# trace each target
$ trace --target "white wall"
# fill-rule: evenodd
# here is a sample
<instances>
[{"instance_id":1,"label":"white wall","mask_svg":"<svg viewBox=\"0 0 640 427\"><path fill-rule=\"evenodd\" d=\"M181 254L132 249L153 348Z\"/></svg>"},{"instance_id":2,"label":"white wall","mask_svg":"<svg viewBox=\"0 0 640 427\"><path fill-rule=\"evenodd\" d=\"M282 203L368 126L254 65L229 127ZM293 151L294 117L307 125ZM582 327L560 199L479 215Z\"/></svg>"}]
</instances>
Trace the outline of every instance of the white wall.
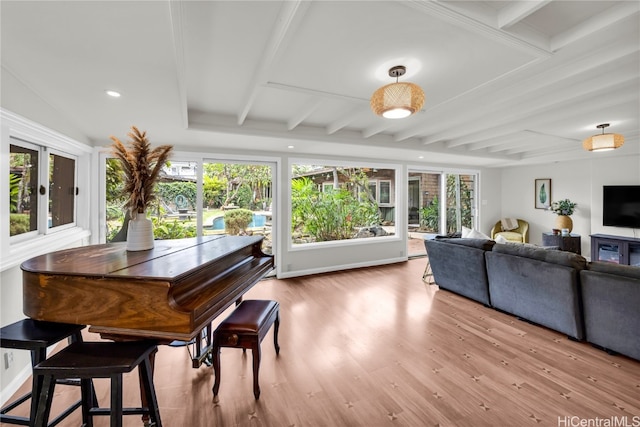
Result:
<instances>
[{"instance_id":1,"label":"white wall","mask_svg":"<svg viewBox=\"0 0 640 427\"><path fill-rule=\"evenodd\" d=\"M631 237L640 237L640 230L636 230L628 228L612 227L602 225L602 202L603 198L602 189L602 185L640 185L640 156L622 156L624 157L607 158L592 162L591 168L592 180L592 198L591 221L591 228L592 234L606 234Z\"/></svg>"},{"instance_id":2,"label":"white wall","mask_svg":"<svg viewBox=\"0 0 640 427\"><path fill-rule=\"evenodd\" d=\"M489 236L491 229L497 220L502 218L502 202L503 198L502 191L502 169L487 169L482 171L480 178L479 211L479 225L478 230Z\"/></svg>"},{"instance_id":3,"label":"white wall","mask_svg":"<svg viewBox=\"0 0 640 427\"><path fill-rule=\"evenodd\" d=\"M602 186L612 184L640 184L640 155L617 155L613 153L605 157L593 152L589 159L569 162L560 162L543 165L511 167L502 169L502 187L501 191L502 199L500 217L515 217L527 220L530 225L530 243L542 244L542 232L550 231L554 226L556 215L550 212L534 208L534 179L539 178L551 178L551 200L554 201L567 198L578 204L572 219L574 224L572 233L581 235L581 248L583 256L590 258L590 234L599 233L626 236L634 236L634 230L626 228L602 227Z\"/></svg>"}]
</instances>

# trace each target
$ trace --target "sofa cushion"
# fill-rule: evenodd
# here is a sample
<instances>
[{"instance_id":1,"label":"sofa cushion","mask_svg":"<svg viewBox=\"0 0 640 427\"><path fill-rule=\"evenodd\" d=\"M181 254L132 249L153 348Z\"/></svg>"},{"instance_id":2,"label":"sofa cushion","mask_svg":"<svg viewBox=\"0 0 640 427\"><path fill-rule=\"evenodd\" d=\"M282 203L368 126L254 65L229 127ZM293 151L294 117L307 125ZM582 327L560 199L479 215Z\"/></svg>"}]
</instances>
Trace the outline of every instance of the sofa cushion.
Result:
<instances>
[{"instance_id":1,"label":"sofa cushion","mask_svg":"<svg viewBox=\"0 0 640 427\"><path fill-rule=\"evenodd\" d=\"M608 262L599 261L595 261L588 264L587 269L591 271L617 275L626 277L634 279L640 279L640 269L639 267L624 265Z\"/></svg>"},{"instance_id":2,"label":"sofa cushion","mask_svg":"<svg viewBox=\"0 0 640 427\"><path fill-rule=\"evenodd\" d=\"M440 238L441 239L425 240L428 258L435 282L439 287L462 295L487 305L490 304L485 261L485 254L489 252L495 243L491 240L482 239Z\"/></svg>"},{"instance_id":3,"label":"sofa cushion","mask_svg":"<svg viewBox=\"0 0 640 427\"><path fill-rule=\"evenodd\" d=\"M461 239L455 238L442 238L437 240L438 241L471 247L488 251L492 250L496 242L492 240L488 239L468 238Z\"/></svg>"},{"instance_id":4,"label":"sofa cushion","mask_svg":"<svg viewBox=\"0 0 640 427\"><path fill-rule=\"evenodd\" d=\"M509 241L522 242L523 238L523 236L521 233L509 231L504 231L496 233L495 237L501 237Z\"/></svg>"},{"instance_id":5,"label":"sofa cushion","mask_svg":"<svg viewBox=\"0 0 640 427\"><path fill-rule=\"evenodd\" d=\"M532 248L519 245L506 244L504 245L495 245L492 251L485 253L491 305L498 309L566 334L577 339L583 339L584 333L578 278L579 270L573 267L538 259L543 257L525 256L526 255L551 254L559 252Z\"/></svg>"},{"instance_id":6,"label":"sofa cushion","mask_svg":"<svg viewBox=\"0 0 640 427\"><path fill-rule=\"evenodd\" d=\"M445 235L436 235L435 239L454 238L461 238L462 236L461 232L451 232L453 233L448 233Z\"/></svg>"},{"instance_id":7,"label":"sofa cushion","mask_svg":"<svg viewBox=\"0 0 640 427\"><path fill-rule=\"evenodd\" d=\"M492 249L494 252L517 256L525 257L573 268L577 270L581 270L586 268L587 262L585 258L580 255L571 252L552 250L548 250L538 247L531 247L530 245L510 244L506 244L502 245L494 245Z\"/></svg>"},{"instance_id":8,"label":"sofa cushion","mask_svg":"<svg viewBox=\"0 0 640 427\"><path fill-rule=\"evenodd\" d=\"M640 361L640 337L637 333L640 329L640 277L637 273L640 269L636 267L604 262L592 262L580 274L586 336L587 341L607 349L626 355Z\"/></svg>"}]
</instances>

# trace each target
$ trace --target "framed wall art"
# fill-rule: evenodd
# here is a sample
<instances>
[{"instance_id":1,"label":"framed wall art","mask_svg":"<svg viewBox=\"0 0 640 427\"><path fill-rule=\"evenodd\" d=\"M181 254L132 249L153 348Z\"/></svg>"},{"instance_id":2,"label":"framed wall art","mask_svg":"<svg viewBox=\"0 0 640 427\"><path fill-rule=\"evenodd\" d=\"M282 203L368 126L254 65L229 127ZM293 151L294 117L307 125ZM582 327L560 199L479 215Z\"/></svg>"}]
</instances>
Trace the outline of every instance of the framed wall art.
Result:
<instances>
[{"instance_id":1,"label":"framed wall art","mask_svg":"<svg viewBox=\"0 0 640 427\"><path fill-rule=\"evenodd\" d=\"M546 178L544 179L535 179L535 205L534 203L536 209L549 209L551 202L551 179Z\"/></svg>"}]
</instances>

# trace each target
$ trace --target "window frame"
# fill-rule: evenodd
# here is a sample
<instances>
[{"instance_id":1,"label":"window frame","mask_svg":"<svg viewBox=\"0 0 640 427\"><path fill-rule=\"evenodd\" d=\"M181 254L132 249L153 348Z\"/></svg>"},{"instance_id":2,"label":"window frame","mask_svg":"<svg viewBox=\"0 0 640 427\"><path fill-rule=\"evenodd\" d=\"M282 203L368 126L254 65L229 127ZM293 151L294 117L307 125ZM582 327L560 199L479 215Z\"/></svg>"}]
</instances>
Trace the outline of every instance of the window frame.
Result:
<instances>
[{"instance_id":1,"label":"window frame","mask_svg":"<svg viewBox=\"0 0 640 427\"><path fill-rule=\"evenodd\" d=\"M374 161L361 161L355 162L343 159L313 158L301 158L293 157L288 159L286 175L286 191L287 205L285 233L282 238L286 244L287 252L292 253L302 251L312 251L325 248L338 247L346 247L360 245L372 245L387 241L397 241L403 238L405 222L399 217L396 207L400 205L397 186L401 185L398 178L404 170L401 165L381 163ZM367 168L388 169L394 171L394 180L384 178L381 180L390 182L390 204L379 205L379 192L378 179L373 179L368 182L369 188L375 188L376 194L375 200L379 207L389 207L394 208L394 225L396 229L395 234L386 236L377 236L373 238L362 237L347 239L302 243L293 243L291 225L292 209L292 192L291 188L293 176L292 170L295 165L333 165L346 168Z\"/></svg>"},{"instance_id":2,"label":"window frame","mask_svg":"<svg viewBox=\"0 0 640 427\"><path fill-rule=\"evenodd\" d=\"M36 229L20 234L9 236L9 243L10 245L35 238L39 235L47 235L67 229L76 227L77 221L77 198L74 193L73 212L73 221L68 223L55 226L49 226L49 204L51 199L49 170L51 165L50 158L52 155L66 158L74 161L74 171L73 176L75 193L78 187L78 157L63 151L20 139L11 136L9 144L37 152L38 158L38 179L36 191L31 195L38 198L36 213ZM40 193L41 188L45 188L45 194Z\"/></svg>"},{"instance_id":3,"label":"window frame","mask_svg":"<svg viewBox=\"0 0 640 427\"><path fill-rule=\"evenodd\" d=\"M46 174L47 179L45 189L46 187L47 204L44 208L46 215L46 220L43 220L46 226L44 234L48 234L71 228L76 227L77 223L78 203L77 204L78 182L78 157L63 151L54 148L48 149L44 147L44 151L47 155L47 168L42 172ZM51 182L49 180L50 156L53 155L66 158L74 161L74 175L73 173L74 186L73 221L65 224L49 227L48 222L48 213L49 215L48 204L51 196L50 189Z\"/></svg>"},{"instance_id":4,"label":"window frame","mask_svg":"<svg viewBox=\"0 0 640 427\"><path fill-rule=\"evenodd\" d=\"M9 269L32 257L73 245L87 243L91 234L88 227L90 219L88 214L89 204L91 157L93 149L90 145L80 142L0 107L0 128L1 136L0 157L0 174L3 178L0 187L0 209L4 212L10 212L8 186L10 145L26 145L38 147L39 155L39 180L38 187L45 182L48 189L49 152L75 160L74 185L80 192L74 196L74 220L72 224L66 224L48 229L48 192L44 195L46 202L38 201L38 229L10 237L8 214L6 220L0 221L0 272ZM46 182L41 179L42 173L46 175ZM86 212L86 218L82 215Z\"/></svg>"},{"instance_id":5,"label":"window frame","mask_svg":"<svg viewBox=\"0 0 640 427\"><path fill-rule=\"evenodd\" d=\"M10 231L8 232L10 245L31 239L38 236L40 234L41 222L41 211L42 209L37 188L33 196L38 197L36 213L36 228L33 230L11 236ZM42 180L42 147L32 143L11 137L9 140L9 159L11 155L11 146L17 146L21 148L33 151L37 154L38 158L37 163L38 161L37 180L36 188Z\"/></svg>"},{"instance_id":6,"label":"window frame","mask_svg":"<svg viewBox=\"0 0 640 427\"><path fill-rule=\"evenodd\" d=\"M392 181L387 179L378 179L377 182L377 196L376 200L377 200L379 206L384 207L391 207L395 206L394 203L394 189L392 185ZM388 184L388 196L389 200L386 202L382 202L382 195L383 193L382 188L382 184Z\"/></svg>"}]
</instances>

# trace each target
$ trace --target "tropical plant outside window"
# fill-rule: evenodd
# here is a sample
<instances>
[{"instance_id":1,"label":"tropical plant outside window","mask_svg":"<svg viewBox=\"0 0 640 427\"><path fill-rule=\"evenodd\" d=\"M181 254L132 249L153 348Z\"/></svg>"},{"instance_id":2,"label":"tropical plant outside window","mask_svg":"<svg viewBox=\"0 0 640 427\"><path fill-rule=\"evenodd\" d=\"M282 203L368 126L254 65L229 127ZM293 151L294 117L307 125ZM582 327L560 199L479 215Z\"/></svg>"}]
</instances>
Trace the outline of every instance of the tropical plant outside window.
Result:
<instances>
[{"instance_id":1,"label":"tropical plant outside window","mask_svg":"<svg viewBox=\"0 0 640 427\"><path fill-rule=\"evenodd\" d=\"M203 229L203 234L251 234L264 236L262 247L263 252L273 254L272 229L273 218L272 207L272 179L273 171L271 165L251 163L228 163L211 161L203 163L203 206L201 210Z\"/></svg>"},{"instance_id":2,"label":"tropical plant outside window","mask_svg":"<svg viewBox=\"0 0 640 427\"><path fill-rule=\"evenodd\" d=\"M197 236L197 216L202 218L202 234L265 234L262 250L270 254L271 248L270 237L271 217L270 213L271 201L271 166L257 164L203 163L203 199L202 206L197 205L197 172L200 163L193 161L171 161L163 170L155 187L156 201L147 213L154 223L154 239L175 239ZM123 207L125 201L121 196L121 186L118 161L114 159L106 159L106 186L107 242L124 241L124 225L128 219ZM256 218L246 221L247 216L245 212L231 212L236 211L248 211Z\"/></svg>"},{"instance_id":3,"label":"tropical plant outside window","mask_svg":"<svg viewBox=\"0 0 640 427\"><path fill-rule=\"evenodd\" d=\"M461 230L463 226L469 228L474 228L475 190L475 177L472 175L447 174L447 210L446 233L453 233Z\"/></svg>"},{"instance_id":4,"label":"tropical plant outside window","mask_svg":"<svg viewBox=\"0 0 640 427\"><path fill-rule=\"evenodd\" d=\"M37 230L38 224L37 206L38 170L39 153L38 150L12 144L10 146L10 175L9 179L10 191L10 236L13 236Z\"/></svg>"},{"instance_id":5,"label":"tropical plant outside window","mask_svg":"<svg viewBox=\"0 0 640 427\"><path fill-rule=\"evenodd\" d=\"M291 193L291 231L293 244L299 244L381 236L395 233L395 214L394 197L392 193L395 180L395 169L380 169L369 167L347 167L337 166L294 164L292 168ZM327 183L333 183L333 187L328 187Z\"/></svg>"}]
</instances>

